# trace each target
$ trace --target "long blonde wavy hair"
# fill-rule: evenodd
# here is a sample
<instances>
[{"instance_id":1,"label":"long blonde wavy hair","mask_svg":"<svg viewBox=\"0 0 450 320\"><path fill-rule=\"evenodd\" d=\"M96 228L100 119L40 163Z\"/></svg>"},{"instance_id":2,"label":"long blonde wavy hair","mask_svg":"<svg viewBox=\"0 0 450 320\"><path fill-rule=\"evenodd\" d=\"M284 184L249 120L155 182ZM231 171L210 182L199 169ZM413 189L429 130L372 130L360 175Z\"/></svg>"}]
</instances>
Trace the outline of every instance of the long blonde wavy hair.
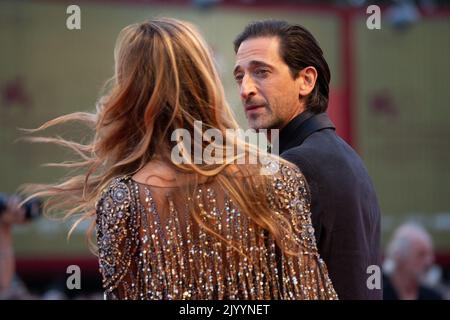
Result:
<instances>
[{"instance_id":1,"label":"long blonde wavy hair","mask_svg":"<svg viewBox=\"0 0 450 320\"><path fill-rule=\"evenodd\" d=\"M95 226L95 204L105 186L115 177L135 173L156 156L176 169L200 179L215 179L244 214L257 224L271 233L277 243L286 253L295 254L297 250L288 250L281 240L294 231L288 221L275 218L267 200L269 177L260 174L260 165L238 165L233 157L219 164L197 164L193 161L177 164L171 160L171 151L176 143L170 139L173 131L182 128L194 133L194 121L201 121L205 127L218 129L225 137L227 129L239 129L238 125L225 98L223 88L206 43L191 24L174 19L162 18L127 26L120 32L115 49L115 75L108 81L109 87L107 93L100 98L95 112L75 112L49 121L38 128L28 131L35 132L71 121L81 121L93 130L94 135L90 143L84 144L59 138L31 137L34 142L54 143L69 148L81 156L81 160L55 164L61 167L78 169L78 174L66 177L63 181L53 184L37 184L25 186L25 192L32 193L31 197L46 197L45 212L65 212L64 218L81 215L71 230L82 220L92 220L90 234ZM241 139L235 139L233 148L238 147L247 154L261 151ZM199 218L197 204L190 205L193 216L199 225L223 240L228 241L217 234ZM246 178L236 180L236 172ZM191 155L184 153L182 158L191 159ZM226 147L216 144L217 149Z\"/></svg>"}]
</instances>

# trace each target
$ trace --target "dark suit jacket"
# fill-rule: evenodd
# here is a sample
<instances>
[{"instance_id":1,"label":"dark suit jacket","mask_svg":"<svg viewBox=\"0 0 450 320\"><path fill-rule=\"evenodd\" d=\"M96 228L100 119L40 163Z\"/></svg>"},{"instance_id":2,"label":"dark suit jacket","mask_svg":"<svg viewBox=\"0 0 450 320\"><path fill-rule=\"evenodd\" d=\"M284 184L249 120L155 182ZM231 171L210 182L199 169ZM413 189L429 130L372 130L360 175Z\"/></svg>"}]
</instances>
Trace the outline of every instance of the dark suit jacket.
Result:
<instances>
[{"instance_id":1,"label":"dark suit jacket","mask_svg":"<svg viewBox=\"0 0 450 320\"><path fill-rule=\"evenodd\" d=\"M355 151L335 133L335 128L331 121L325 113L317 114L305 111L294 119L284 128L280 131L279 150L281 157L297 165L303 173L308 181L311 193L311 202L312 220L317 240L319 253L327 265L330 277L340 299L382 299L382 289L368 289L367 280L374 273L367 273L368 266L377 265L381 267L380 244L380 211L375 191L370 178L362 161Z\"/></svg>"},{"instance_id":2,"label":"dark suit jacket","mask_svg":"<svg viewBox=\"0 0 450 320\"><path fill-rule=\"evenodd\" d=\"M383 299L386 300L399 300L398 294L396 290L392 284L389 277L385 274L383 277ZM420 285L418 291L418 295L417 300L443 300L443 298L441 294L435 290L424 286Z\"/></svg>"}]
</instances>

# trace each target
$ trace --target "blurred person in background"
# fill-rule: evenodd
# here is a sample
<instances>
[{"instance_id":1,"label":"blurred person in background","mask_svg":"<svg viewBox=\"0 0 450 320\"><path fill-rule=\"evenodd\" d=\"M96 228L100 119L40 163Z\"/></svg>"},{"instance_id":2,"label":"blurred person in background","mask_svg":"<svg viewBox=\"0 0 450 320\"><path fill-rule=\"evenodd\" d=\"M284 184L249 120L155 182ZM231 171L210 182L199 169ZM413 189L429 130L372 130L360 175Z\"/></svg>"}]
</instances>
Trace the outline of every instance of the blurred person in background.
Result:
<instances>
[{"instance_id":1,"label":"blurred person in background","mask_svg":"<svg viewBox=\"0 0 450 320\"><path fill-rule=\"evenodd\" d=\"M0 196L0 277L0 299L22 299L30 297L28 291L25 286L16 275L15 270L15 257L13 247L13 241L12 230L14 225L26 223L28 221L27 216L27 211L26 207L20 205L21 199L16 196L5 197L2 193Z\"/></svg>"},{"instance_id":2,"label":"blurred person in background","mask_svg":"<svg viewBox=\"0 0 450 320\"><path fill-rule=\"evenodd\" d=\"M24 281L19 276L16 271L16 258L14 253L13 234L14 226L25 225L41 215L42 208L40 200L32 200L21 204L23 199L17 195L8 196L0 192L0 300L26 300L30 299L55 300L64 300L69 298L66 293L66 277L55 277L41 295L32 292L32 288L28 288ZM82 299L100 299L103 294L96 292L92 293L84 293L79 297ZM76 295L75 299L80 299Z\"/></svg>"},{"instance_id":3,"label":"blurred person in background","mask_svg":"<svg viewBox=\"0 0 450 320\"><path fill-rule=\"evenodd\" d=\"M433 245L431 237L423 227L416 223L408 222L398 227L394 232L392 239L387 247L385 263L384 264L384 300L442 300L443 298L440 292L427 286L426 281L429 276L434 276L430 272L434 273L432 268L434 260Z\"/></svg>"}]
</instances>

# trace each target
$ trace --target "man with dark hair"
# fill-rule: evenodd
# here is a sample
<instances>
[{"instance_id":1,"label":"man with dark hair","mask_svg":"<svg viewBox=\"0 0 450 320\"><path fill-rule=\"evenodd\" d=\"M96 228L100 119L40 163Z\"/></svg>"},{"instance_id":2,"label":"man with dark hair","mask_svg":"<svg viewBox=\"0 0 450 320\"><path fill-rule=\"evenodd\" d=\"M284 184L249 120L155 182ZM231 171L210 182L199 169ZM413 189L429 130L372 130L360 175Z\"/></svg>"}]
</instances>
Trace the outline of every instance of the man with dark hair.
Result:
<instances>
[{"instance_id":1,"label":"man with dark hair","mask_svg":"<svg viewBox=\"0 0 450 320\"><path fill-rule=\"evenodd\" d=\"M236 56L234 75L240 90L240 95L250 127L256 129L280 129L279 149L281 156L297 165L305 175L311 191L311 203L312 219L319 251L327 265L331 279L340 299L382 299L382 289L371 286L369 278L368 267L372 265L380 266L380 212L374 188L363 162L353 149L336 134L334 125L326 114L329 93L330 71L321 49L311 33L300 25L292 25L282 21L267 20L251 23L234 41Z\"/></svg>"}]
</instances>

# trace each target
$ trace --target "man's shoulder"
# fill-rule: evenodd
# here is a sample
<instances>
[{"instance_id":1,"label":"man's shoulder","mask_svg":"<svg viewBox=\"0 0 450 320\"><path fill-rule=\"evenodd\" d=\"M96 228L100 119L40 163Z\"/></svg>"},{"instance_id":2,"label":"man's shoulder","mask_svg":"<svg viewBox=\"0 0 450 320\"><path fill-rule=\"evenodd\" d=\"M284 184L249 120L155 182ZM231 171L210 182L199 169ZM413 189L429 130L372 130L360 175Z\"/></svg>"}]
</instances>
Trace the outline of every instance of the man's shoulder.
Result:
<instances>
[{"instance_id":1,"label":"man's shoulder","mask_svg":"<svg viewBox=\"0 0 450 320\"><path fill-rule=\"evenodd\" d=\"M337 161L349 158L358 157L354 150L344 141L331 130L322 130L312 134L304 140L302 144L293 147L281 153L281 157L291 161L294 159L298 161L307 161L307 159L330 161L330 160Z\"/></svg>"},{"instance_id":2,"label":"man's shoulder","mask_svg":"<svg viewBox=\"0 0 450 320\"><path fill-rule=\"evenodd\" d=\"M421 286L419 290L419 299L424 300L443 300L443 296L437 291L436 290L425 286Z\"/></svg>"},{"instance_id":3,"label":"man's shoulder","mask_svg":"<svg viewBox=\"0 0 450 320\"><path fill-rule=\"evenodd\" d=\"M305 174L309 178L330 180L331 179L337 182L348 181L357 177L359 181L363 176L368 181L370 180L367 170L362 160L354 149L333 132L325 132L328 130L323 130L310 135L302 144L289 149L282 153L281 157L297 165Z\"/></svg>"}]
</instances>

